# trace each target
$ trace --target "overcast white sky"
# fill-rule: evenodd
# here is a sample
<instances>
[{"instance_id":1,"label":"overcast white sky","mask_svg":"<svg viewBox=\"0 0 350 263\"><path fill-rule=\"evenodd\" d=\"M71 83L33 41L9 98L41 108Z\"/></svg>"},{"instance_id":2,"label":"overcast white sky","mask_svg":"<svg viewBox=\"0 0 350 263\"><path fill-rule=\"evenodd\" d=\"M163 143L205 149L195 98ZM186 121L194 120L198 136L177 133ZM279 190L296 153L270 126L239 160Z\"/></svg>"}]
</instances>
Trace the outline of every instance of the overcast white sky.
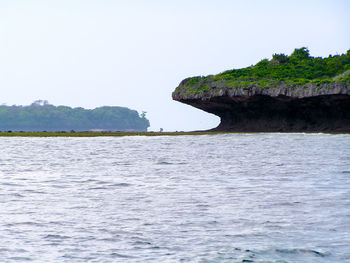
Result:
<instances>
[{"instance_id":1,"label":"overcast white sky","mask_svg":"<svg viewBox=\"0 0 350 263\"><path fill-rule=\"evenodd\" d=\"M37 0L0 0L0 102L9 105L27 105L38 99L48 100L51 104L90 108L107 105L128 107L140 111L147 111L147 116L151 123L151 130L195 130L215 127L219 121L217 117L172 100L170 95L182 79L192 76L218 73L228 69L245 67L255 63L264 58L270 58L273 53L283 53L290 54L294 48L305 46L309 48L312 56L325 56L344 53L350 48L350 0L344 0L203 0Z\"/></svg>"}]
</instances>

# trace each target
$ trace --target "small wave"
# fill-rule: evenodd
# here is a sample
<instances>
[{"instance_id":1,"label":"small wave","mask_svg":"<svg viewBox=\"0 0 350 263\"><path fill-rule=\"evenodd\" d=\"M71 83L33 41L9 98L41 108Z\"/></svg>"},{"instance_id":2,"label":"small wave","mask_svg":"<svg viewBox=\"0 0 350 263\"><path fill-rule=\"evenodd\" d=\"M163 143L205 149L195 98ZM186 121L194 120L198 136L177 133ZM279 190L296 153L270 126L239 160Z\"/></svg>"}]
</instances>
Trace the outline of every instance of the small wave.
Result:
<instances>
[{"instance_id":1,"label":"small wave","mask_svg":"<svg viewBox=\"0 0 350 263\"><path fill-rule=\"evenodd\" d=\"M18 249L4 248L0 248L0 252L4 252L17 253L27 253L28 251L24 249Z\"/></svg>"},{"instance_id":2,"label":"small wave","mask_svg":"<svg viewBox=\"0 0 350 263\"><path fill-rule=\"evenodd\" d=\"M81 183L85 183L96 182L100 182L98 180L94 179L86 179L88 180L78 181L76 182Z\"/></svg>"},{"instance_id":3,"label":"small wave","mask_svg":"<svg viewBox=\"0 0 350 263\"><path fill-rule=\"evenodd\" d=\"M100 240L98 241L107 242L114 243L119 240L116 238L102 238L97 240Z\"/></svg>"},{"instance_id":4,"label":"small wave","mask_svg":"<svg viewBox=\"0 0 350 263\"><path fill-rule=\"evenodd\" d=\"M45 225L41 223L28 221L29 222L23 222L11 223L4 225L7 227L12 227L27 226L43 226Z\"/></svg>"},{"instance_id":5,"label":"small wave","mask_svg":"<svg viewBox=\"0 0 350 263\"><path fill-rule=\"evenodd\" d=\"M25 189L24 192L35 194L46 194L46 192L40 191L29 189Z\"/></svg>"},{"instance_id":6,"label":"small wave","mask_svg":"<svg viewBox=\"0 0 350 263\"><path fill-rule=\"evenodd\" d=\"M208 208L211 207L207 204L197 204L196 207L201 208Z\"/></svg>"},{"instance_id":7,"label":"small wave","mask_svg":"<svg viewBox=\"0 0 350 263\"><path fill-rule=\"evenodd\" d=\"M18 184L5 182L3 183L1 183L1 185L6 186L24 186L22 184Z\"/></svg>"},{"instance_id":8,"label":"small wave","mask_svg":"<svg viewBox=\"0 0 350 263\"><path fill-rule=\"evenodd\" d=\"M152 245L152 243L147 241L136 241L132 244L135 246L147 246Z\"/></svg>"},{"instance_id":9,"label":"small wave","mask_svg":"<svg viewBox=\"0 0 350 263\"><path fill-rule=\"evenodd\" d=\"M111 253L110 256L114 258L131 258L133 257L128 255L117 253L113 252L115 253Z\"/></svg>"},{"instance_id":10,"label":"small wave","mask_svg":"<svg viewBox=\"0 0 350 263\"><path fill-rule=\"evenodd\" d=\"M175 163L172 163L164 161L157 162L158 165L172 165Z\"/></svg>"},{"instance_id":11,"label":"small wave","mask_svg":"<svg viewBox=\"0 0 350 263\"><path fill-rule=\"evenodd\" d=\"M96 182L95 180L96 184L103 185L104 184L108 184L109 182L108 181L104 181L96 180Z\"/></svg>"},{"instance_id":12,"label":"small wave","mask_svg":"<svg viewBox=\"0 0 350 263\"><path fill-rule=\"evenodd\" d=\"M18 193L13 193L9 195L16 197L20 197L20 198L24 197L24 196Z\"/></svg>"},{"instance_id":13,"label":"small wave","mask_svg":"<svg viewBox=\"0 0 350 263\"><path fill-rule=\"evenodd\" d=\"M32 261L32 259L28 257L9 257L10 260L18 261L19 262L28 261Z\"/></svg>"},{"instance_id":14,"label":"small wave","mask_svg":"<svg viewBox=\"0 0 350 263\"><path fill-rule=\"evenodd\" d=\"M278 263L297 262L309 262L311 259L319 261L324 260L323 258L330 256L330 253L326 252L322 252L312 249L292 249L279 248L275 249L271 249L260 251L253 251L248 249L242 250L244 249L235 249L235 250L243 252L244 254L240 262L269 262L273 263L274 262Z\"/></svg>"},{"instance_id":15,"label":"small wave","mask_svg":"<svg viewBox=\"0 0 350 263\"><path fill-rule=\"evenodd\" d=\"M109 188L107 187L101 186L99 187L91 187L87 189L89 190L105 190Z\"/></svg>"},{"instance_id":16,"label":"small wave","mask_svg":"<svg viewBox=\"0 0 350 263\"><path fill-rule=\"evenodd\" d=\"M61 226L65 225L65 222L63 221L52 221L48 222L48 225L57 225Z\"/></svg>"},{"instance_id":17,"label":"small wave","mask_svg":"<svg viewBox=\"0 0 350 263\"><path fill-rule=\"evenodd\" d=\"M48 239L52 240L51 239L55 240L59 239L60 240L68 239L71 237L67 236L64 236L56 234L49 234L45 236L44 239Z\"/></svg>"},{"instance_id":18,"label":"small wave","mask_svg":"<svg viewBox=\"0 0 350 263\"><path fill-rule=\"evenodd\" d=\"M307 254L316 256L321 257L325 257L329 255L329 253L325 252L320 252L315 250L305 249L276 249L275 252L281 254L290 254L301 255L305 255Z\"/></svg>"},{"instance_id":19,"label":"small wave","mask_svg":"<svg viewBox=\"0 0 350 263\"><path fill-rule=\"evenodd\" d=\"M170 162L164 161L160 161L155 164L160 165L186 165L189 163L185 162Z\"/></svg>"},{"instance_id":20,"label":"small wave","mask_svg":"<svg viewBox=\"0 0 350 263\"><path fill-rule=\"evenodd\" d=\"M276 203L275 206L294 206L300 204L300 202L283 202L279 203Z\"/></svg>"},{"instance_id":21,"label":"small wave","mask_svg":"<svg viewBox=\"0 0 350 263\"><path fill-rule=\"evenodd\" d=\"M111 186L116 187L127 187L132 185L128 183L114 183L116 184L112 184Z\"/></svg>"},{"instance_id":22,"label":"small wave","mask_svg":"<svg viewBox=\"0 0 350 263\"><path fill-rule=\"evenodd\" d=\"M111 165L114 166L129 166L133 164L130 162L112 162Z\"/></svg>"},{"instance_id":23,"label":"small wave","mask_svg":"<svg viewBox=\"0 0 350 263\"><path fill-rule=\"evenodd\" d=\"M76 206L69 207L66 209L73 210L81 210L90 208L87 206L80 205Z\"/></svg>"},{"instance_id":24,"label":"small wave","mask_svg":"<svg viewBox=\"0 0 350 263\"><path fill-rule=\"evenodd\" d=\"M59 185L55 184L57 185L52 185L51 187L58 189L63 189L67 188L67 185Z\"/></svg>"}]
</instances>

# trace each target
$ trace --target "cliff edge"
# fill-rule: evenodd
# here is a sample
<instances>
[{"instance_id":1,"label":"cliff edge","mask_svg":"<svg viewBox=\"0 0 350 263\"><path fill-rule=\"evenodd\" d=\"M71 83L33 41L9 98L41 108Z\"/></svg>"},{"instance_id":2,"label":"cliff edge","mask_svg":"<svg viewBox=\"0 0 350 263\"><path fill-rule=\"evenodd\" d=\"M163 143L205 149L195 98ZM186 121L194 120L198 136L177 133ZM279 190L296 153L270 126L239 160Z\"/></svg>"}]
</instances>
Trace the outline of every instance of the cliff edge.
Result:
<instances>
[{"instance_id":1,"label":"cliff edge","mask_svg":"<svg viewBox=\"0 0 350 263\"><path fill-rule=\"evenodd\" d=\"M255 65L247 68L227 71L217 75L194 77L183 80L172 94L174 100L190 105L220 117L221 123L213 131L261 132L350 132L350 50L345 54L323 58L315 58L310 56L306 48L297 49L289 56L282 54L274 54L271 60L264 59Z\"/></svg>"}]
</instances>

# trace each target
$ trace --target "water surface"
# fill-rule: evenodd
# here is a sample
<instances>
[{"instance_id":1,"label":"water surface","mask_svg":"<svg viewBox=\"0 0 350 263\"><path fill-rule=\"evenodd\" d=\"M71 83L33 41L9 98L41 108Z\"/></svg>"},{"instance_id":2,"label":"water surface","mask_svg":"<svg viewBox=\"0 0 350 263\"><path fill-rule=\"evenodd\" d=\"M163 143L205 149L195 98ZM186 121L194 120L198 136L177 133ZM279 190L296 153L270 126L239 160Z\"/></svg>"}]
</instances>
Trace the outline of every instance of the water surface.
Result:
<instances>
[{"instance_id":1,"label":"water surface","mask_svg":"<svg viewBox=\"0 0 350 263\"><path fill-rule=\"evenodd\" d=\"M302 134L231 134L223 135L144 137L54 138L0 138L0 262L243 262L350 262L350 135Z\"/></svg>"}]
</instances>

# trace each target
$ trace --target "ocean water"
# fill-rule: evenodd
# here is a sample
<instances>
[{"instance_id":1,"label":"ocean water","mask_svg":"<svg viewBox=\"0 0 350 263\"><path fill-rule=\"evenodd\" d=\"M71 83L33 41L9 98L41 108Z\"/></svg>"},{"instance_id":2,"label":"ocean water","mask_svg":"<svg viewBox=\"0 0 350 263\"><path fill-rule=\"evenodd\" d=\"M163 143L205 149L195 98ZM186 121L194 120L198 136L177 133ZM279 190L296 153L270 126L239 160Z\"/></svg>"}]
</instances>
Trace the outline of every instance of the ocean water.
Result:
<instances>
[{"instance_id":1,"label":"ocean water","mask_svg":"<svg viewBox=\"0 0 350 263\"><path fill-rule=\"evenodd\" d=\"M318 262L350 262L350 135L304 134L243 134L159 137L42 138L0 138L0 262L230 262Z\"/></svg>"}]
</instances>

